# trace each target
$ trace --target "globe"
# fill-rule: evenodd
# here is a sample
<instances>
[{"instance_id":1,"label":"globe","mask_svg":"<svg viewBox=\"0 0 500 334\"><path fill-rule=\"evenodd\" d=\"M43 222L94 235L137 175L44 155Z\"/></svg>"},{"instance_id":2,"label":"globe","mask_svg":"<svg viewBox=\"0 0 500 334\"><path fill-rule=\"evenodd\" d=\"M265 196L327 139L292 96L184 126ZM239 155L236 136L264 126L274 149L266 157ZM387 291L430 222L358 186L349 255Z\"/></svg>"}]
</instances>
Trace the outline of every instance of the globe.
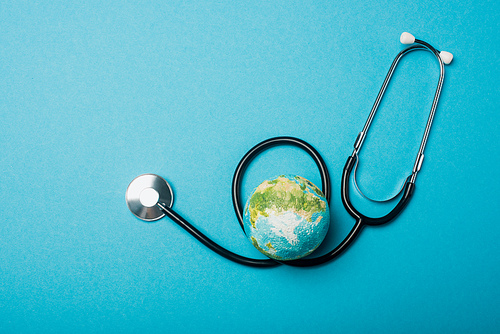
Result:
<instances>
[{"instance_id":1,"label":"globe","mask_svg":"<svg viewBox=\"0 0 500 334\"><path fill-rule=\"evenodd\" d=\"M271 258L282 261L298 259L311 254L323 241L328 231L330 220L329 207L324 195L318 187L303 177L291 175L282 175L262 182L251 194L246 204L244 212L244 229L247 236L255 247L262 253Z\"/></svg>"}]
</instances>

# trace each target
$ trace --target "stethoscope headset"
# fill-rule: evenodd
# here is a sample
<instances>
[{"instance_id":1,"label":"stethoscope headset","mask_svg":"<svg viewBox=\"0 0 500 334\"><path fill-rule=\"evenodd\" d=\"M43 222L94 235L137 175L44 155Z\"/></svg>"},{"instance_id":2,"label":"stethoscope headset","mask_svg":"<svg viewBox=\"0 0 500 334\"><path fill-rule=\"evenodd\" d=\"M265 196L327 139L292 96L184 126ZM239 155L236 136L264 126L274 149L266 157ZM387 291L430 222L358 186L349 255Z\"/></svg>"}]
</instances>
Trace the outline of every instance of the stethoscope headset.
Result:
<instances>
[{"instance_id":1,"label":"stethoscope headset","mask_svg":"<svg viewBox=\"0 0 500 334\"><path fill-rule=\"evenodd\" d=\"M356 221L352 229L339 245L326 254L313 258L304 258L287 261L279 261L272 259L254 259L241 256L226 249L214 242L172 209L173 201L173 192L166 180L156 174L143 174L134 179L127 188L126 201L129 208L136 217L146 221L154 221L166 216L183 228L204 245L218 254L234 262L249 266L260 267L272 267L281 264L302 267L321 265L336 258L353 242L364 226L372 226L385 224L396 218L407 205L415 189L415 180L424 160L424 152L439 99L444 79L444 64L449 64L454 57L451 53L444 51L439 51L424 41L415 39L413 35L405 32L401 36L400 41L404 44L414 44L400 52L393 61L380 90L366 122L362 130L358 135L354 143L354 150L347 160L343 169L341 185L341 199L346 210ZM440 74L431 109L426 125L424 133L411 173L406 179L400 191L394 196L386 200L372 200L379 202L389 201L401 196L398 202L392 210L384 216L376 218L365 216L357 210L351 202L349 194L350 177L354 169L354 183L359 192L365 197L371 200L361 192L356 182L356 171L359 161L358 154L363 144L373 119L398 63L404 55L416 50L423 50L428 51L434 55L440 65ZM330 178L326 165L321 156L311 145L300 139L292 137L274 137L261 142L249 150L240 161L234 173L232 184L232 199L235 212L240 225L243 230L243 207L240 194L242 180L246 170L250 163L257 155L270 148L281 145L289 145L297 147L305 151L315 162L319 170L321 177L322 190L329 204L331 197Z\"/></svg>"}]
</instances>

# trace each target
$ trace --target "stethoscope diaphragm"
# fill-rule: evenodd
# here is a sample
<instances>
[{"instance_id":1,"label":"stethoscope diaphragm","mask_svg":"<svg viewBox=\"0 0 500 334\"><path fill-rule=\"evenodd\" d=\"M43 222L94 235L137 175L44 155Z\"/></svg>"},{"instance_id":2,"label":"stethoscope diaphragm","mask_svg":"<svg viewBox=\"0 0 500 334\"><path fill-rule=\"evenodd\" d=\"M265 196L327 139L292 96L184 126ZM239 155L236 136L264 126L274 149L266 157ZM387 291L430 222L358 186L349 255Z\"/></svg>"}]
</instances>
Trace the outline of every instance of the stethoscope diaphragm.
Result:
<instances>
[{"instance_id":1,"label":"stethoscope diaphragm","mask_svg":"<svg viewBox=\"0 0 500 334\"><path fill-rule=\"evenodd\" d=\"M171 188L167 181L161 177L155 174L144 174L135 178L129 185L126 192L126 202L131 212L137 217L145 221L155 221L164 217L166 215L157 204L169 207L172 207L173 201L173 193Z\"/></svg>"}]
</instances>

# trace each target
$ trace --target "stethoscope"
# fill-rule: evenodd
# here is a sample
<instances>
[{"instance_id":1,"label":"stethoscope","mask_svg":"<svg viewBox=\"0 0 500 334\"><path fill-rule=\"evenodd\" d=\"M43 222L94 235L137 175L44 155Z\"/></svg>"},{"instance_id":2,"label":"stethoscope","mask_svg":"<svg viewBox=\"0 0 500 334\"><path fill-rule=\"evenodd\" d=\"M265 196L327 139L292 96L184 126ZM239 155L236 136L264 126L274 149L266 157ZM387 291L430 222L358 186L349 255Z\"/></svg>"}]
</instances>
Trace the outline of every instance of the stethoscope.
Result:
<instances>
[{"instance_id":1,"label":"stethoscope","mask_svg":"<svg viewBox=\"0 0 500 334\"><path fill-rule=\"evenodd\" d=\"M428 138L442 88L444 77L444 64L449 64L454 57L451 53L444 51L439 51L424 41L415 39L413 35L405 32L401 35L400 40L403 44L415 44L399 52L392 63L362 131L358 135L354 143L354 150L347 160L342 172L341 191L342 202L347 212L356 220L355 224L348 234L340 244L328 253L314 258L305 258L288 261L277 261L273 259L254 259L241 256L226 249L216 243L202 233L180 215L172 209L173 201L173 194L172 189L166 180L156 174L143 174L134 179L127 188L126 195L126 201L129 208L136 217L146 221L154 221L166 216L183 228L208 248L228 259L241 264L257 267L270 267L282 264L301 267L321 265L336 258L353 242L364 226L372 226L385 224L396 218L406 206L411 198L415 188L416 177L422 166L424 155L424 151ZM437 58L440 68L440 74L431 109L420 146L413 167L411 174L407 177L398 193L389 199L379 200L370 199L362 193L356 181L356 170L360 160L358 155L374 117L398 63L403 56L415 50L425 50L430 52ZM257 155L270 148L280 145L289 145L297 147L309 154L316 164L320 173L323 193L329 204L331 196L330 178L326 165L321 156L311 145L300 139L292 137L274 137L261 142L249 150L243 157L236 168L232 182L232 199L235 212L240 225L243 230L243 207L240 194L242 180L246 170L250 163ZM377 202L391 201L401 196L398 202L390 212L382 217L374 218L362 214L352 205L349 195L350 191L349 182L354 169L354 185L364 197Z\"/></svg>"}]
</instances>

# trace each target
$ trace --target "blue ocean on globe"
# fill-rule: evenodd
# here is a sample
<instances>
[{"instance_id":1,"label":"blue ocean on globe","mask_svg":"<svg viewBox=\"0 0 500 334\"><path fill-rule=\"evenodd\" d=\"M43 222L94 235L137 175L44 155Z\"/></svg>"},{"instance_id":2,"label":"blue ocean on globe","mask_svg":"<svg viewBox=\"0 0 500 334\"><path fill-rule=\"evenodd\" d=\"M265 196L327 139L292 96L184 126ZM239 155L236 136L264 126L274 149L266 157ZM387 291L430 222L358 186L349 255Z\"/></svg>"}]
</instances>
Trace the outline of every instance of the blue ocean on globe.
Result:
<instances>
[{"instance_id":1,"label":"blue ocean on globe","mask_svg":"<svg viewBox=\"0 0 500 334\"><path fill-rule=\"evenodd\" d=\"M280 176L264 181L252 192L245 206L244 219L244 229L247 236L255 247L262 253L271 258L282 261L298 259L311 254L322 242L327 234L330 222L329 206L324 195L320 189L308 180L299 176L287 175Z\"/></svg>"}]
</instances>

